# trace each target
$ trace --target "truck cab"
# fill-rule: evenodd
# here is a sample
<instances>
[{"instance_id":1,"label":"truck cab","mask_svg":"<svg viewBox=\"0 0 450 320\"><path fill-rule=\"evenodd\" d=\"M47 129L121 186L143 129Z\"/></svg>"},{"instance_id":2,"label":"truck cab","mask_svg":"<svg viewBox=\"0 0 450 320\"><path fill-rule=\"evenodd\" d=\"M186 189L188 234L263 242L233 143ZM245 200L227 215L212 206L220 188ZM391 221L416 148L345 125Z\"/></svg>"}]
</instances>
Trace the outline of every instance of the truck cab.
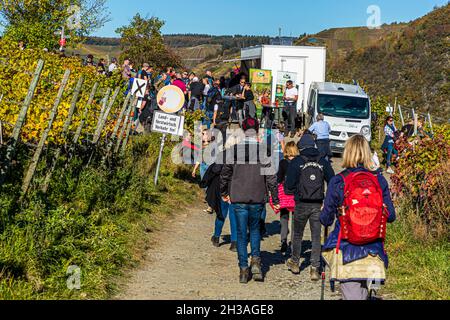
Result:
<instances>
[{"instance_id":1,"label":"truck cab","mask_svg":"<svg viewBox=\"0 0 450 320\"><path fill-rule=\"evenodd\" d=\"M309 125L312 125L316 120L318 114L321 113L325 116L325 120L330 124L332 132L330 134L331 148L334 153L343 153L346 141L353 136L359 134L363 135L370 143L372 139L371 132L371 123L372 119L370 98L359 85L354 85L325 82L313 82L309 90L308 107L308 113Z\"/></svg>"}]
</instances>

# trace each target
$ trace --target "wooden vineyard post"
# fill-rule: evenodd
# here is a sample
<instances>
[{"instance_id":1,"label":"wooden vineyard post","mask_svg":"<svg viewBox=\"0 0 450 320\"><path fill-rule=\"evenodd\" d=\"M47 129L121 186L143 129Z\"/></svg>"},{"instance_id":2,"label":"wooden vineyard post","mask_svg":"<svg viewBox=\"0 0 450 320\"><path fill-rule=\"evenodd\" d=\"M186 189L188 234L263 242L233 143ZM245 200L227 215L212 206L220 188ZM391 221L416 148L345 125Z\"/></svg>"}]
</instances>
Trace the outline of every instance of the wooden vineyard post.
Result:
<instances>
[{"instance_id":1,"label":"wooden vineyard post","mask_svg":"<svg viewBox=\"0 0 450 320\"><path fill-rule=\"evenodd\" d=\"M402 127L406 126L405 125L405 122L403 114L401 107L401 105L398 105L399 115L400 113L400 118L402 123Z\"/></svg>"},{"instance_id":2,"label":"wooden vineyard post","mask_svg":"<svg viewBox=\"0 0 450 320\"><path fill-rule=\"evenodd\" d=\"M120 87L117 87L109 104L107 108L103 114L101 120L100 118L100 123L96 133L95 133L93 141L94 144L97 144L100 139L101 135L102 132L105 126L109 115L115 102L120 91Z\"/></svg>"},{"instance_id":3,"label":"wooden vineyard post","mask_svg":"<svg viewBox=\"0 0 450 320\"><path fill-rule=\"evenodd\" d=\"M418 114L414 113L414 136L417 136L418 132Z\"/></svg>"},{"instance_id":4,"label":"wooden vineyard post","mask_svg":"<svg viewBox=\"0 0 450 320\"><path fill-rule=\"evenodd\" d=\"M127 128L126 129L126 130L124 142L123 141L121 153L123 154L125 151L128 143L130 132L132 128L133 124L133 122L130 118L129 121Z\"/></svg>"},{"instance_id":5,"label":"wooden vineyard post","mask_svg":"<svg viewBox=\"0 0 450 320\"><path fill-rule=\"evenodd\" d=\"M109 87L103 101L101 110L98 119L96 127L94 134L94 136L96 135L105 111L107 107L108 103L111 94L111 90Z\"/></svg>"},{"instance_id":6,"label":"wooden vineyard post","mask_svg":"<svg viewBox=\"0 0 450 320\"><path fill-rule=\"evenodd\" d=\"M78 127L74 137L73 142L75 144L77 144L79 139L81 135L82 130L86 121L87 115L88 117L89 108L92 106L94 98L99 86L99 83L95 83L93 87L89 98L86 106L82 115L81 121Z\"/></svg>"},{"instance_id":7,"label":"wooden vineyard post","mask_svg":"<svg viewBox=\"0 0 450 320\"><path fill-rule=\"evenodd\" d=\"M67 85L70 75L70 70L66 70L60 87L52 109L51 110L48 125L42 135L37 148L27 172L25 179L23 183L22 188L23 195L25 195L28 190L36 170L37 165L40 159L40 157L53 124L57 114L57 110L59 106L63 96L64 91Z\"/></svg>"},{"instance_id":8,"label":"wooden vineyard post","mask_svg":"<svg viewBox=\"0 0 450 320\"><path fill-rule=\"evenodd\" d=\"M128 126L129 120L130 122L130 117L132 109L133 109L137 102L137 100L138 99L134 98L132 103L130 104L124 121L121 129L119 135L116 146L114 152L117 153L118 153L120 148L123 137Z\"/></svg>"},{"instance_id":9,"label":"wooden vineyard post","mask_svg":"<svg viewBox=\"0 0 450 320\"><path fill-rule=\"evenodd\" d=\"M431 132L434 136L433 124L432 123L431 115L432 114L428 113L428 119L430 127Z\"/></svg>"},{"instance_id":10,"label":"wooden vineyard post","mask_svg":"<svg viewBox=\"0 0 450 320\"><path fill-rule=\"evenodd\" d=\"M131 92L129 92L125 100L121 111L118 118L115 126L113 130L112 136L108 144L106 156L109 156L110 153L115 141L117 140L117 136L119 129L128 107L131 97Z\"/></svg>"},{"instance_id":11,"label":"wooden vineyard post","mask_svg":"<svg viewBox=\"0 0 450 320\"><path fill-rule=\"evenodd\" d=\"M44 60L39 60L31 83L26 97L24 101L17 120L13 130L12 137L11 141L8 146L6 152L5 162L1 169L0 174L0 185L3 184L5 176L9 170L9 167L15 152L15 149L20 136L21 131L26 119L26 115L30 106L44 66Z\"/></svg>"},{"instance_id":12,"label":"wooden vineyard post","mask_svg":"<svg viewBox=\"0 0 450 320\"><path fill-rule=\"evenodd\" d=\"M81 91L84 80L81 76L74 91L71 105L68 116L63 127L62 133L61 135L67 146L67 140L69 128L72 121L73 115L75 110L79 95ZM48 190L49 184L54 171L55 170L60 156L62 152L62 147L59 147L56 151L52 161L51 165L47 174L45 178L44 183L42 187L42 190L45 194Z\"/></svg>"},{"instance_id":13,"label":"wooden vineyard post","mask_svg":"<svg viewBox=\"0 0 450 320\"><path fill-rule=\"evenodd\" d=\"M78 100L79 95L81 91L83 85L84 79L85 78L81 77L80 78L75 89L72 100L68 115L63 128L62 135L63 138L66 139L68 134L69 129L76 107Z\"/></svg>"}]
</instances>

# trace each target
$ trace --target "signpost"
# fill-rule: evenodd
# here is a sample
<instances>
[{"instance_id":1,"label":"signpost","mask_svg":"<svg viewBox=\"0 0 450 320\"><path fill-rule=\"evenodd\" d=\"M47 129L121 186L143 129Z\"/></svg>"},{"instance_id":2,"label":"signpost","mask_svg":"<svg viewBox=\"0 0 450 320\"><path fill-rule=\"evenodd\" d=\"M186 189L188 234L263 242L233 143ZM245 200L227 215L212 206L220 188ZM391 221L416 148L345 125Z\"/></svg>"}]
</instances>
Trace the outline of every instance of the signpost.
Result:
<instances>
[{"instance_id":1,"label":"signpost","mask_svg":"<svg viewBox=\"0 0 450 320\"><path fill-rule=\"evenodd\" d=\"M141 79L139 79L135 78L133 83L132 90L132 95L139 98L144 98L147 87L148 81Z\"/></svg>"},{"instance_id":2,"label":"signpost","mask_svg":"<svg viewBox=\"0 0 450 320\"><path fill-rule=\"evenodd\" d=\"M157 98L158 106L162 111L156 111L154 115L152 127L152 132L162 133L161 144L154 182L156 187L158 183L159 175L164 148L167 135L168 134L183 136L184 132L184 116L174 115L183 108L185 101L185 97L181 89L175 86L167 86L159 91Z\"/></svg>"}]
</instances>

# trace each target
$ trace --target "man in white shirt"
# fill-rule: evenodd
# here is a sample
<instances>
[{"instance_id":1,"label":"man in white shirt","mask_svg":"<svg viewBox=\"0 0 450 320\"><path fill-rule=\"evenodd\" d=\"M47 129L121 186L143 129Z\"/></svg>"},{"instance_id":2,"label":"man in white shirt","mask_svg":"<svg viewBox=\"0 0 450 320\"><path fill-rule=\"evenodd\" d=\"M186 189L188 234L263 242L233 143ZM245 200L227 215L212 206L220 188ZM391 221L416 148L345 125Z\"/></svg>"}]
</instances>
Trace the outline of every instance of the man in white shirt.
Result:
<instances>
[{"instance_id":1,"label":"man in white shirt","mask_svg":"<svg viewBox=\"0 0 450 320\"><path fill-rule=\"evenodd\" d=\"M111 63L108 68L109 73L111 74L118 68L117 63L117 59L115 58L113 58Z\"/></svg>"},{"instance_id":2,"label":"man in white shirt","mask_svg":"<svg viewBox=\"0 0 450 320\"><path fill-rule=\"evenodd\" d=\"M286 129L286 133L290 132L292 138L296 135L296 127L295 122L296 124L297 110L297 104L299 95L298 90L294 85L293 81L289 80L286 84L287 89L286 90L283 98L285 107L285 110L287 114Z\"/></svg>"}]
</instances>

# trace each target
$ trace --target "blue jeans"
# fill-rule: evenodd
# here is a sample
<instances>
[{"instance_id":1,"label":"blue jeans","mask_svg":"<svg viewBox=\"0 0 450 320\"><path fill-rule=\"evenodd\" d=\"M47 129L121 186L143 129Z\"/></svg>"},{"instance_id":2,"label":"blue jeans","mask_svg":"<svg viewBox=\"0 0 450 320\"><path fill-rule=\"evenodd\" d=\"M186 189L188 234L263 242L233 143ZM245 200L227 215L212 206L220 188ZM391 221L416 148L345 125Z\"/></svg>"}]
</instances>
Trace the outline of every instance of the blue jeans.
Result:
<instances>
[{"instance_id":1,"label":"blue jeans","mask_svg":"<svg viewBox=\"0 0 450 320\"><path fill-rule=\"evenodd\" d=\"M227 216L229 216L231 233L231 242L237 242L237 227L236 216L234 210L234 206L229 204L229 203L222 201L221 202L221 206L222 212L224 219L224 221L222 221L217 218L216 217L215 227L215 231L214 236L218 238L220 238L222 234L223 227L224 227Z\"/></svg>"},{"instance_id":2,"label":"blue jeans","mask_svg":"<svg viewBox=\"0 0 450 320\"><path fill-rule=\"evenodd\" d=\"M213 120L214 114L214 112L212 111L206 111L206 114L204 119L203 124L206 125L208 130L211 129L211 125Z\"/></svg>"},{"instance_id":3,"label":"blue jeans","mask_svg":"<svg viewBox=\"0 0 450 320\"><path fill-rule=\"evenodd\" d=\"M388 145L387 158L387 167L389 168L391 165L392 157L393 153L394 155L398 155L398 151L394 148L394 144L393 143L389 143Z\"/></svg>"},{"instance_id":4,"label":"blue jeans","mask_svg":"<svg viewBox=\"0 0 450 320\"><path fill-rule=\"evenodd\" d=\"M261 243L261 239L260 224L265 206L264 204L256 204L252 205L244 204L234 204L235 213L237 222L237 234L238 232L237 242L239 265L240 269L245 269L249 267L248 260L248 239L247 237L249 231L250 233L251 256L259 258L261 255L260 249Z\"/></svg>"}]
</instances>

